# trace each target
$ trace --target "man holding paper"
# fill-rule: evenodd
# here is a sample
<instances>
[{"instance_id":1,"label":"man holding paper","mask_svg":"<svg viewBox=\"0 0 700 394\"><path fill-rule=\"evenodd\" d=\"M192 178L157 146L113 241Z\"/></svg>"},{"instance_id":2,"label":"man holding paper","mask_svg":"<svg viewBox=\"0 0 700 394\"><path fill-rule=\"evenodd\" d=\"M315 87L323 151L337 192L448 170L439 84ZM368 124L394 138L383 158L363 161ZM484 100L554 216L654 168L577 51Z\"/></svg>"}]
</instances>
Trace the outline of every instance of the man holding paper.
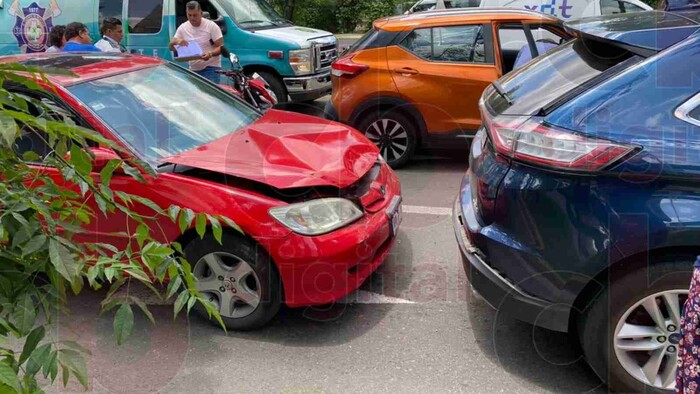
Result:
<instances>
[{"instance_id":1,"label":"man holding paper","mask_svg":"<svg viewBox=\"0 0 700 394\"><path fill-rule=\"evenodd\" d=\"M173 39L170 44L170 50L178 50L178 55L182 52L187 54L190 70L191 70L215 83L220 83L220 76L215 72L221 69L221 48L223 45L223 35L218 25L212 21L204 18L201 6L197 1L189 1L186 6L187 17L188 21L179 26Z\"/></svg>"}]
</instances>

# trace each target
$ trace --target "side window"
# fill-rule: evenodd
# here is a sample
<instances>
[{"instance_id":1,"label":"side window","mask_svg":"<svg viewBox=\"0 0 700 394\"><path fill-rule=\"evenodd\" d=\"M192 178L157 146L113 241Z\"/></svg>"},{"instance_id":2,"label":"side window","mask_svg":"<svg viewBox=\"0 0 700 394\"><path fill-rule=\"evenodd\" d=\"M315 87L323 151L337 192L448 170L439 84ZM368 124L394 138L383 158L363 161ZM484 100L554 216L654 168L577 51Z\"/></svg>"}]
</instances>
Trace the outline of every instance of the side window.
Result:
<instances>
[{"instance_id":1,"label":"side window","mask_svg":"<svg viewBox=\"0 0 700 394\"><path fill-rule=\"evenodd\" d=\"M402 47L420 57L428 60L432 60L432 29L428 28L426 29L416 29L407 36L401 44Z\"/></svg>"},{"instance_id":2,"label":"side window","mask_svg":"<svg viewBox=\"0 0 700 394\"><path fill-rule=\"evenodd\" d=\"M439 61L454 62L483 63L484 61L483 53L484 39L481 31L482 25L468 25L466 26L461 26L441 27L433 29L433 60ZM479 52L482 56L475 56L477 51L477 47L481 48Z\"/></svg>"},{"instance_id":3,"label":"side window","mask_svg":"<svg viewBox=\"0 0 700 394\"><path fill-rule=\"evenodd\" d=\"M700 106L697 107L688 113L688 116L693 119L699 122L700 122Z\"/></svg>"},{"instance_id":4,"label":"side window","mask_svg":"<svg viewBox=\"0 0 700 394\"><path fill-rule=\"evenodd\" d=\"M523 46L528 45L528 42L524 31L522 27L515 28L500 28L498 31L498 35L500 47L502 51L519 51Z\"/></svg>"},{"instance_id":5,"label":"side window","mask_svg":"<svg viewBox=\"0 0 700 394\"><path fill-rule=\"evenodd\" d=\"M486 63L485 54L485 42L482 30L482 25L465 25L461 26L438 27L429 29L418 29L412 32L404 41L401 46L418 56L427 60L442 62L477 63Z\"/></svg>"},{"instance_id":6,"label":"side window","mask_svg":"<svg viewBox=\"0 0 700 394\"><path fill-rule=\"evenodd\" d=\"M507 51L520 50L523 46L528 45L528 42L524 31L522 25L512 25L514 26L503 27L499 29L499 41L501 49ZM530 28L533 38L536 42L543 42L555 44L557 45L561 43L562 37L544 28L536 26L531 26Z\"/></svg>"},{"instance_id":7,"label":"side window","mask_svg":"<svg viewBox=\"0 0 700 394\"><path fill-rule=\"evenodd\" d=\"M142 34L155 34L160 32L162 28L163 12L163 0L140 0L138 1L130 1L128 9L128 23L129 33Z\"/></svg>"},{"instance_id":8,"label":"side window","mask_svg":"<svg viewBox=\"0 0 700 394\"><path fill-rule=\"evenodd\" d=\"M674 114L677 118L696 126L700 126L700 92L687 101L679 106L675 111Z\"/></svg>"},{"instance_id":9,"label":"side window","mask_svg":"<svg viewBox=\"0 0 700 394\"><path fill-rule=\"evenodd\" d=\"M500 46L504 72L509 72L523 65L533 58L523 24L504 25L498 29L499 46ZM531 34L535 42L537 53L540 56L549 51L555 48L562 43L564 38L556 34L542 26L536 25L529 25Z\"/></svg>"},{"instance_id":10,"label":"side window","mask_svg":"<svg viewBox=\"0 0 700 394\"><path fill-rule=\"evenodd\" d=\"M39 157L39 162L43 161L47 156L51 155L54 149L48 136L45 132L33 128L24 124L20 124L20 137L16 140L14 148L15 152L21 156L30 151L36 153ZM77 124L76 120L70 112L64 109L49 98L43 97L39 99L43 105L39 106L32 103L30 97L22 94L18 94L23 98L28 101L29 113L36 117L54 121L61 121L67 124Z\"/></svg>"},{"instance_id":11,"label":"side window","mask_svg":"<svg viewBox=\"0 0 700 394\"><path fill-rule=\"evenodd\" d=\"M424 0L419 3L415 5L412 11L413 12L419 12L433 10L436 8L437 2L434 0Z\"/></svg>"},{"instance_id":12,"label":"side window","mask_svg":"<svg viewBox=\"0 0 700 394\"><path fill-rule=\"evenodd\" d=\"M99 9L98 24L101 25L102 21L107 18L116 18L122 21L123 0L100 0L99 5Z\"/></svg>"},{"instance_id":13,"label":"side window","mask_svg":"<svg viewBox=\"0 0 700 394\"><path fill-rule=\"evenodd\" d=\"M460 8L475 8L480 6L481 1L479 0L446 0L445 3L445 9Z\"/></svg>"},{"instance_id":14,"label":"side window","mask_svg":"<svg viewBox=\"0 0 700 394\"><path fill-rule=\"evenodd\" d=\"M600 10L601 14L606 15L610 15L621 14L625 12L625 8L621 1L613 0L600 0Z\"/></svg>"},{"instance_id":15,"label":"side window","mask_svg":"<svg viewBox=\"0 0 700 394\"><path fill-rule=\"evenodd\" d=\"M624 12L638 12L645 11L645 9L634 4L627 2L622 2L622 4L625 10Z\"/></svg>"}]
</instances>

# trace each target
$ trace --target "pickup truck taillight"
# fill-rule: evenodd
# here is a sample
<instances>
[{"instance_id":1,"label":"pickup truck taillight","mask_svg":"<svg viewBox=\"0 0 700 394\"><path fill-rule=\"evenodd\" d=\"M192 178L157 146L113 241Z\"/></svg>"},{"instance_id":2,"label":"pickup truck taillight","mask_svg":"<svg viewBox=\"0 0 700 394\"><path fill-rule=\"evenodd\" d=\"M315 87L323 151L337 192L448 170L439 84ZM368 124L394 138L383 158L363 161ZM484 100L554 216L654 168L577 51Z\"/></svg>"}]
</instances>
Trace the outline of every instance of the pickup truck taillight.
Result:
<instances>
[{"instance_id":1,"label":"pickup truck taillight","mask_svg":"<svg viewBox=\"0 0 700 394\"><path fill-rule=\"evenodd\" d=\"M594 172L599 171L623 158L634 151L636 147L612 142L602 139L578 135L570 131L546 124L536 118L514 117L489 119L485 117L485 122L496 150L499 154L515 160L556 169L585 172Z\"/></svg>"},{"instance_id":2,"label":"pickup truck taillight","mask_svg":"<svg viewBox=\"0 0 700 394\"><path fill-rule=\"evenodd\" d=\"M353 78L370 68L369 66L361 64L355 63L352 61L352 57L345 57L338 60L332 64L331 68L331 72L333 76L345 78Z\"/></svg>"}]
</instances>

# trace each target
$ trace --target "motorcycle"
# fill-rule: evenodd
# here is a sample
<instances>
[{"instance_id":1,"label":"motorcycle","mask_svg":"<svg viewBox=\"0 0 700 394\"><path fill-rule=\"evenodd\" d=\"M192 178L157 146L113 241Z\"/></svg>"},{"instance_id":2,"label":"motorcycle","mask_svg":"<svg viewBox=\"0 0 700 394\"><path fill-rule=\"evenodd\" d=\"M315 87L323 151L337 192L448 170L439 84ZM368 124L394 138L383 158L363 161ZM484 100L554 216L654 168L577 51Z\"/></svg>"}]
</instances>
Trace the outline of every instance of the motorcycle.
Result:
<instances>
[{"instance_id":1,"label":"motorcycle","mask_svg":"<svg viewBox=\"0 0 700 394\"><path fill-rule=\"evenodd\" d=\"M231 69L217 71L218 74L226 76L232 82L232 86L242 95L243 99L251 105L260 110L265 111L271 108L278 103L277 98L268 84L255 72L250 76L245 74L237 56L225 47L221 47L221 55L229 60L231 64Z\"/></svg>"}]
</instances>

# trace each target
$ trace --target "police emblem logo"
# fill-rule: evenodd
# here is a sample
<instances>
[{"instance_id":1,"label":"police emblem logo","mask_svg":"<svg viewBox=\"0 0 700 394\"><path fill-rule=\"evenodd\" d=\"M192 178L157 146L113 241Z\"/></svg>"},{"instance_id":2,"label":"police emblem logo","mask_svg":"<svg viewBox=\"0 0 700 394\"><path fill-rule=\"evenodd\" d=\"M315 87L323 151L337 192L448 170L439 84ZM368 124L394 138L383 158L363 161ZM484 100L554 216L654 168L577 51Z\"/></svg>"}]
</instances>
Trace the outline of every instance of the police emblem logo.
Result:
<instances>
[{"instance_id":1,"label":"police emblem logo","mask_svg":"<svg viewBox=\"0 0 700 394\"><path fill-rule=\"evenodd\" d=\"M15 0L11 7L8 9L8 13L17 19L13 30L13 34L17 40L22 53L28 53L43 52L48 48L49 44L48 36L53 24L52 18L59 16L61 11L56 0L51 0L50 4L48 8L42 8L34 1L26 7L21 7L20 0Z\"/></svg>"}]
</instances>

